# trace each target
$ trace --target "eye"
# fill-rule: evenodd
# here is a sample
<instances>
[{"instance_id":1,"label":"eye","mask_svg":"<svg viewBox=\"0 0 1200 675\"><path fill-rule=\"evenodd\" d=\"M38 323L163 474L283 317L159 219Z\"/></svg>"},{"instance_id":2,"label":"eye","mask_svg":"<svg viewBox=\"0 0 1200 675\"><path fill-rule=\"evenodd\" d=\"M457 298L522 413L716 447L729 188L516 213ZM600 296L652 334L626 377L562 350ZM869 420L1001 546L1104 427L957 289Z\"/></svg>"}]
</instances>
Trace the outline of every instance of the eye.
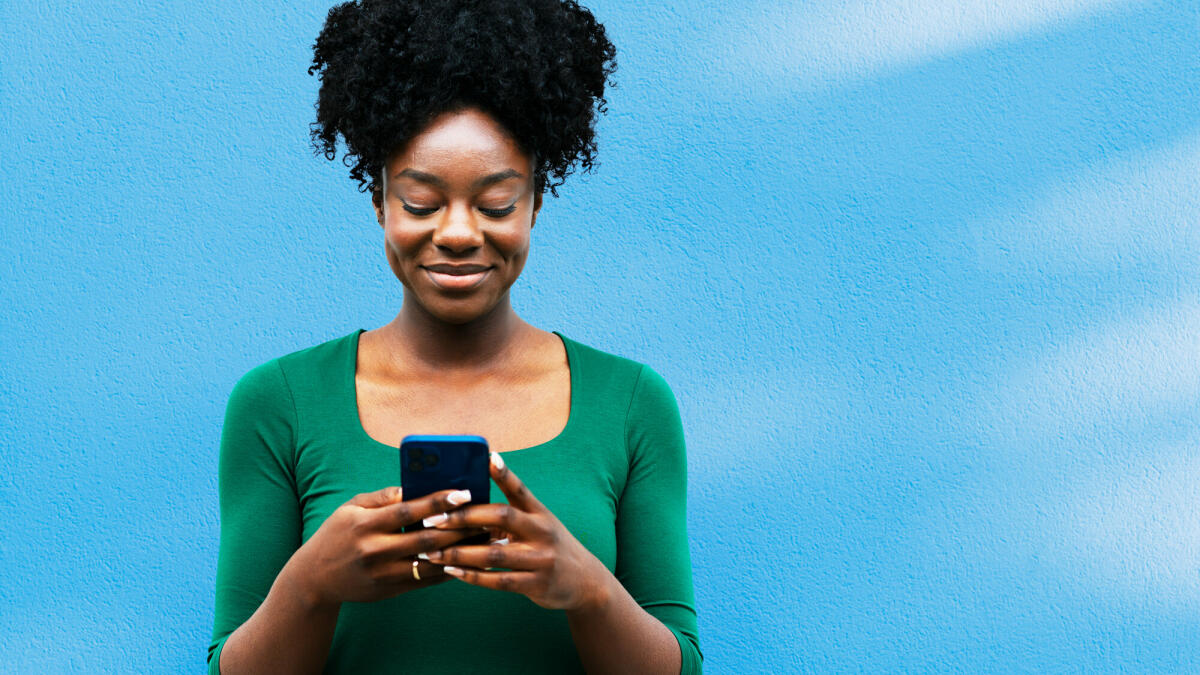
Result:
<instances>
[{"instance_id":1,"label":"eye","mask_svg":"<svg viewBox=\"0 0 1200 675\"><path fill-rule=\"evenodd\" d=\"M439 209L436 207L424 208L412 206L405 202L402 202L404 210L416 216L427 216L432 214Z\"/></svg>"},{"instance_id":2,"label":"eye","mask_svg":"<svg viewBox=\"0 0 1200 675\"><path fill-rule=\"evenodd\" d=\"M516 205L514 204L502 209L489 209L480 207L479 211L485 215L492 218L500 218L509 215L515 211Z\"/></svg>"}]
</instances>

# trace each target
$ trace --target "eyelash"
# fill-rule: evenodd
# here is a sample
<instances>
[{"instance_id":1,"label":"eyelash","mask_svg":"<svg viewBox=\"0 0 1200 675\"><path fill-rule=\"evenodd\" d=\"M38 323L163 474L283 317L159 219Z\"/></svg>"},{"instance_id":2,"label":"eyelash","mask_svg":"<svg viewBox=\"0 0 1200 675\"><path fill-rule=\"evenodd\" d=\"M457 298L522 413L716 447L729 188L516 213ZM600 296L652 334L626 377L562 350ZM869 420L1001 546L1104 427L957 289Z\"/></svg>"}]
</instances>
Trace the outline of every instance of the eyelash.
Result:
<instances>
[{"instance_id":1,"label":"eyelash","mask_svg":"<svg viewBox=\"0 0 1200 675\"><path fill-rule=\"evenodd\" d=\"M487 209L479 208L480 212L487 216L494 218L500 218L508 215L514 212L516 207L515 204L503 209Z\"/></svg>"},{"instance_id":2,"label":"eyelash","mask_svg":"<svg viewBox=\"0 0 1200 675\"><path fill-rule=\"evenodd\" d=\"M515 204L503 209L488 209L480 208L479 211L485 215L492 218L500 218L508 215L514 212L516 207ZM411 214L420 217L431 215L439 209L437 208L417 208L402 202L405 210Z\"/></svg>"}]
</instances>

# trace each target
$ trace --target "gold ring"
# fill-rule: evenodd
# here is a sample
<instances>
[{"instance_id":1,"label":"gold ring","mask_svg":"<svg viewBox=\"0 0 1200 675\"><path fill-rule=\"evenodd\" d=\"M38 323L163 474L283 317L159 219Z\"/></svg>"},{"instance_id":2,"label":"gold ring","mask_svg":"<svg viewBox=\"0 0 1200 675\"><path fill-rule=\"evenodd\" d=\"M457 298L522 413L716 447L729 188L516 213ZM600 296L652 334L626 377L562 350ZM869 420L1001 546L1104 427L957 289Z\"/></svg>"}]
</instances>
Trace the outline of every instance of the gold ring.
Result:
<instances>
[{"instance_id":1,"label":"gold ring","mask_svg":"<svg viewBox=\"0 0 1200 675\"><path fill-rule=\"evenodd\" d=\"M418 571L418 566L419 560L413 559L412 573L414 580L420 580L421 578Z\"/></svg>"}]
</instances>

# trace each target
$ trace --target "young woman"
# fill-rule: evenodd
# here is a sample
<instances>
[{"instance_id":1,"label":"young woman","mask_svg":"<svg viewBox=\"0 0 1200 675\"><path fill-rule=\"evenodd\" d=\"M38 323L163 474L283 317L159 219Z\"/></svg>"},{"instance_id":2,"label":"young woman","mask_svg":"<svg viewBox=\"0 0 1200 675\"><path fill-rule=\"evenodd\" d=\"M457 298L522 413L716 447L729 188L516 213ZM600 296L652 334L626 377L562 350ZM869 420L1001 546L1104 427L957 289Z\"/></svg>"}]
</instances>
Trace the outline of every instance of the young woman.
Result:
<instances>
[{"instance_id":1,"label":"young woman","mask_svg":"<svg viewBox=\"0 0 1200 675\"><path fill-rule=\"evenodd\" d=\"M246 372L230 394L221 440L219 476L221 529L210 672L499 673L693 673L701 668L685 522L686 463L682 425L671 389L652 368L535 327L516 315L508 293L523 269L544 190L554 191L574 166L592 167L595 112L604 110L604 87L615 65L613 47L591 13L570 0L363 0L333 7L317 40L311 71L322 78L313 141L332 160L341 135L353 175L371 194L389 265L403 288L403 301L394 320L279 357ZM486 437L492 453L493 504L466 504L471 496L448 490L407 500L399 488L398 446L407 434L471 434ZM488 544L464 545L462 538L490 532ZM421 520L425 531L401 532Z\"/></svg>"}]
</instances>

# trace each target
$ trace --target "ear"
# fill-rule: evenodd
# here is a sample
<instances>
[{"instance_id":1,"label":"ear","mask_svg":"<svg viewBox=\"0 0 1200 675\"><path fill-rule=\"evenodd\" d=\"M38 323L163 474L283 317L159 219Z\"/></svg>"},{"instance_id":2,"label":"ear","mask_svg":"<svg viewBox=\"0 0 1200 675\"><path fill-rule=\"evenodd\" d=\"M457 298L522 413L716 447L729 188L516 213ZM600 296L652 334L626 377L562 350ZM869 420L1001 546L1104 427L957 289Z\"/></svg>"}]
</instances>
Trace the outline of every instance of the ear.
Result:
<instances>
[{"instance_id":1,"label":"ear","mask_svg":"<svg viewBox=\"0 0 1200 675\"><path fill-rule=\"evenodd\" d=\"M542 192L536 192L533 207L533 213L531 219L531 230L536 220L536 219L542 205L543 197Z\"/></svg>"},{"instance_id":2,"label":"ear","mask_svg":"<svg viewBox=\"0 0 1200 675\"><path fill-rule=\"evenodd\" d=\"M384 215L382 197L382 191L377 188L372 191L372 201L377 220L380 226L384 227Z\"/></svg>"}]
</instances>

